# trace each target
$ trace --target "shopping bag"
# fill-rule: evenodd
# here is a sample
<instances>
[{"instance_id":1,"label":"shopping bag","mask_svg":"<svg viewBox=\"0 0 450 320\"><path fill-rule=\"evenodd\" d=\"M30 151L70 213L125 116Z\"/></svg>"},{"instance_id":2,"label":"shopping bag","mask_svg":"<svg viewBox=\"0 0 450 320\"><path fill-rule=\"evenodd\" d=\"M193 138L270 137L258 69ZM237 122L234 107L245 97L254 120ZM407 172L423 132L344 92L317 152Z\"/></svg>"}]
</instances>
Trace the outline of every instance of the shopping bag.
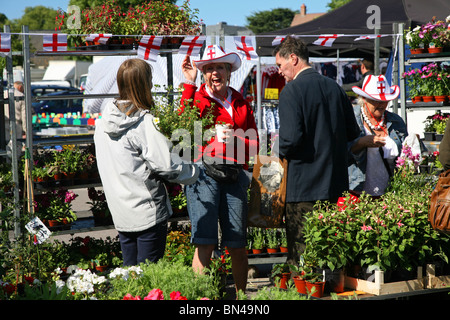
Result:
<instances>
[{"instance_id":1,"label":"shopping bag","mask_svg":"<svg viewBox=\"0 0 450 320\"><path fill-rule=\"evenodd\" d=\"M284 218L286 199L287 173L287 159L281 160L280 158L271 156L257 156L255 162L253 169L252 180L250 186L250 193L248 219L248 226L255 227L271 228L284 227Z\"/></svg>"}]
</instances>

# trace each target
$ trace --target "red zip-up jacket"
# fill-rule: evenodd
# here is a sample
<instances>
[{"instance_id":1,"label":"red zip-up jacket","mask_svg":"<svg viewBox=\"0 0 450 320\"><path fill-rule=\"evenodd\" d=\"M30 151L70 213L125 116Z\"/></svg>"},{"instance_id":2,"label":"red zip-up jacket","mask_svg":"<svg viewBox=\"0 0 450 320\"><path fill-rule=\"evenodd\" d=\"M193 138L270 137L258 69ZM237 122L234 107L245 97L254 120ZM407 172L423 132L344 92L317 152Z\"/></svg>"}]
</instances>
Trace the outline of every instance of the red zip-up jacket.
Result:
<instances>
[{"instance_id":1,"label":"red zip-up jacket","mask_svg":"<svg viewBox=\"0 0 450 320\"><path fill-rule=\"evenodd\" d=\"M228 162L243 164L245 169L248 168L247 164L250 158L256 155L259 149L259 138L254 116L251 107L241 94L232 88L231 101L233 117L231 117L227 110L223 107L219 101L210 97L206 90L206 85L202 84L199 90L196 91L197 87L189 84L184 84L184 89L181 100L182 110L184 110L184 103L188 100L187 102L195 105L200 111L201 116L205 116L211 108L215 124L222 123L231 124L236 138L234 144L229 145L227 151L227 144L216 141L215 137L211 138L209 142L204 146L200 146L200 157L194 161L198 161L202 155L215 158L224 159ZM235 148L230 148L231 145Z\"/></svg>"}]
</instances>

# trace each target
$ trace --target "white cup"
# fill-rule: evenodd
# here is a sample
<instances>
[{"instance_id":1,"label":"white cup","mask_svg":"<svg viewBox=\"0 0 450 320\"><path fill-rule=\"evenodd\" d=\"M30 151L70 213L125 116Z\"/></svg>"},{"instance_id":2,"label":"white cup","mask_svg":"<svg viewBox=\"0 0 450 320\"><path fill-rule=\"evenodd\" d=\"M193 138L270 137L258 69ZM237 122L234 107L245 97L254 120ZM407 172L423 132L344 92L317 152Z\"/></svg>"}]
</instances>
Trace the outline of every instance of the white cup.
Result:
<instances>
[{"instance_id":1,"label":"white cup","mask_svg":"<svg viewBox=\"0 0 450 320\"><path fill-rule=\"evenodd\" d=\"M229 138L230 138L230 131L231 127L229 125L223 124L217 124L215 125L216 133L216 138L218 142L220 142L227 143Z\"/></svg>"}]
</instances>

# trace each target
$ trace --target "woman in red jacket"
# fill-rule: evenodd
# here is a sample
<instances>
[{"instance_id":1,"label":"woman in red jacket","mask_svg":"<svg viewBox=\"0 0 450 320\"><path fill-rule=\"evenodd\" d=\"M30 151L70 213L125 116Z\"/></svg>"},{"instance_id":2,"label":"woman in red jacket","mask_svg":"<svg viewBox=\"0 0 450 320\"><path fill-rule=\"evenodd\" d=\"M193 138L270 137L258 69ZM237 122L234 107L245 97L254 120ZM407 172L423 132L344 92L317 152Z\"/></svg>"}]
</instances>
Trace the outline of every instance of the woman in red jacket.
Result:
<instances>
[{"instance_id":1,"label":"woman in red jacket","mask_svg":"<svg viewBox=\"0 0 450 320\"><path fill-rule=\"evenodd\" d=\"M201 159L199 180L195 184L186 186L186 194L188 202L188 211L192 226L192 241L196 246L194 258L192 263L194 270L201 273L205 267L209 266L212 253L218 242L218 220L220 225L222 245L227 247L232 259L233 273L236 289L245 291L247 280L247 270L248 264L246 251L247 191L250 181L249 176L246 172L248 159L258 153L258 135L254 117L251 107L241 94L228 85L231 73L240 67L241 61L236 53L225 53L221 47L213 45L206 48L203 59L191 62L187 55L182 64L182 69L186 79L181 101L183 106L187 103L192 103L199 109L202 116L212 112L217 132L200 151ZM195 82L197 74L197 68L202 72L205 81L198 90ZM219 128L220 124L226 127Z\"/></svg>"}]
</instances>

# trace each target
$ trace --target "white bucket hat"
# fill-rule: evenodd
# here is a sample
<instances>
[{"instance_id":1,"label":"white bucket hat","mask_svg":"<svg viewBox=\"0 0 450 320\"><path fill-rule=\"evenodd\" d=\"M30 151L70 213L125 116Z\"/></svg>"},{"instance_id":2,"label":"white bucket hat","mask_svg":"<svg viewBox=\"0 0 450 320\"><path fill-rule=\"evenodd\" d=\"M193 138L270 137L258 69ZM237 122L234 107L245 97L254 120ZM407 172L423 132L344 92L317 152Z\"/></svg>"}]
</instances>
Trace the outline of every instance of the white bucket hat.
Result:
<instances>
[{"instance_id":1,"label":"white bucket hat","mask_svg":"<svg viewBox=\"0 0 450 320\"><path fill-rule=\"evenodd\" d=\"M241 65L241 59L237 53L233 52L226 54L221 46L215 45L209 45L205 50L202 60L193 61L197 68L201 70L203 66L212 63L229 63L231 66L231 72L236 71Z\"/></svg>"},{"instance_id":2,"label":"white bucket hat","mask_svg":"<svg viewBox=\"0 0 450 320\"><path fill-rule=\"evenodd\" d=\"M369 75L365 77L362 88L355 86L352 87L352 90L356 93L361 96L372 100L383 101L390 101L399 97L400 89L398 85L390 86L384 75Z\"/></svg>"}]
</instances>

